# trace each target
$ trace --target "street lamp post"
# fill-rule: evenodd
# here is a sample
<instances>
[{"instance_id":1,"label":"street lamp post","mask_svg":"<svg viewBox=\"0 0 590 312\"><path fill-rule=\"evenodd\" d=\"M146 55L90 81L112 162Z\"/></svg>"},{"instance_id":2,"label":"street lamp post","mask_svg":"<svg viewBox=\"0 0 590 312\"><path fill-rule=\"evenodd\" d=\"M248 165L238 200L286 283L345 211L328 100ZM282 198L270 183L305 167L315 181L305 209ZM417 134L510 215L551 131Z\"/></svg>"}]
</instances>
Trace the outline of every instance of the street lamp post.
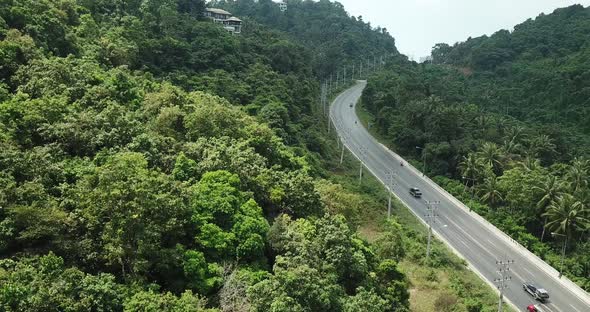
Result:
<instances>
[{"instance_id":1,"label":"street lamp post","mask_svg":"<svg viewBox=\"0 0 590 312\"><path fill-rule=\"evenodd\" d=\"M465 189L467 186L467 181L472 181L473 185L472 185L470 194L471 196L471 201L473 201L474 195L474 183L475 179L471 178L469 178L464 176L461 178L466 181L465 184ZM471 210L472 212L471 206L469 208L471 213Z\"/></svg>"},{"instance_id":2,"label":"street lamp post","mask_svg":"<svg viewBox=\"0 0 590 312\"><path fill-rule=\"evenodd\" d=\"M387 184L389 196L388 198L388 202L387 219L391 218L391 213L392 205L391 207L392 201L392 196L393 188L395 184L395 181L394 181L396 173L393 169L389 169L391 170L387 173Z\"/></svg>"},{"instance_id":3,"label":"street lamp post","mask_svg":"<svg viewBox=\"0 0 590 312\"><path fill-rule=\"evenodd\" d=\"M417 149L421 150L423 161L423 170L422 175L425 176L426 170L426 159L425 148L417 146L416 145L416 149Z\"/></svg>"},{"instance_id":4,"label":"street lamp post","mask_svg":"<svg viewBox=\"0 0 590 312\"><path fill-rule=\"evenodd\" d=\"M562 247L562 253L560 267L559 274L559 278L561 278L563 274L563 269L565 254L567 242L567 235L554 232L551 232L552 236L560 236L565 237Z\"/></svg>"}]
</instances>

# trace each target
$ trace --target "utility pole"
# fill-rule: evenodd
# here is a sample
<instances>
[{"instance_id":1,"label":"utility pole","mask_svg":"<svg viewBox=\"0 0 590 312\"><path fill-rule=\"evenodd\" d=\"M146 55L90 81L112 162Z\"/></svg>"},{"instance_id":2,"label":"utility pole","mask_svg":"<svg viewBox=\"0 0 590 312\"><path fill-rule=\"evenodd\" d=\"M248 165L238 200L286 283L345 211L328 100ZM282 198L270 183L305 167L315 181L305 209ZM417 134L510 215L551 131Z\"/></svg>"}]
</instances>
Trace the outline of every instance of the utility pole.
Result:
<instances>
[{"instance_id":1,"label":"utility pole","mask_svg":"<svg viewBox=\"0 0 590 312\"><path fill-rule=\"evenodd\" d=\"M363 69L363 65L362 60L359 65L360 68L359 79L362 79Z\"/></svg>"},{"instance_id":2,"label":"utility pole","mask_svg":"<svg viewBox=\"0 0 590 312\"><path fill-rule=\"evenodd\" d=\"M340 158L340 165L344 164L343 163L345 148L345 138L342 138L342 148Z\"/></svg>"},{"instance_id":3,"label":"utility pole","mask_svg":"<svg viewBox=\"0 0 590 312\"><path fill-rule=\"evenodd\" d=\"M359 185L363 184L362 183L363 169L364 164L363 163L363 159L366 158L367 150L365 147L361 146L359 150L360 169L359 170Z\"/></svg>"},{"instance_id":4,"label":"utility pole","mask_svg":"<svg viewBox=\"0 0 590 312\"><path fill-rule=\"evenodd\" d=\"M428 213L425 215L427 222L429 226L428 233L427 252L426 257L428 260L430 253L431 249L432 233L432 227L436 222L436 217L438 217L438 206L440 205L440 201L425 201Z\"/></svg>"},{"instance_id":5,"label":"utility pole","mask_svg":"<svg viewBox=\"0 0 590 312\"><path fill-rule=\"evenodd\" d=\"M425 148L417 146L416 145L416 149L417 149L421 150L423 161L423 169L422 176L425 176L426 172L426 157Z\"/></svg>"},{"instance_id":6,"label":"utility pole","mask_svg":"<svg viewBox=\"0 0 590 312\"><path fill-rule=\"evenodd\" d=\"M510 272L510 267L514 262L514 260L496 260L496 264L498 268L497 273L501 276L493 281L497 284L497 287L500 292L498 308L498 312L503 312L503 290L509 287L506 282L511 280L512 276L508 275Z\"/></svg>"},{"instance_id":7,"label":"utility pole","mask_svg":"<svg viewBox=\"0 0 590 312\"><path fill-rule=\"evenodd\" d=\"M395 184L395 175L398 173L392 169L390 169L386 176L388 189L389 194L388 199L388 209L387 218L390 219L391 217L391 213L392 209L391 205L392 201L392 196L393 188Z\"/></svg>"},{"instance_id":8,"label":"utility pole","mask_svg":"<svg viewBox=\"0 0 590 312\"><path fill-rule=\"evenodd\" d=\"M324 116L327 114L327 92L328 94L327 87L328 89L327 83L329 82L325 81L324 82L322 85L321 96L321 103Z\"/></svg>"}]
</instances>

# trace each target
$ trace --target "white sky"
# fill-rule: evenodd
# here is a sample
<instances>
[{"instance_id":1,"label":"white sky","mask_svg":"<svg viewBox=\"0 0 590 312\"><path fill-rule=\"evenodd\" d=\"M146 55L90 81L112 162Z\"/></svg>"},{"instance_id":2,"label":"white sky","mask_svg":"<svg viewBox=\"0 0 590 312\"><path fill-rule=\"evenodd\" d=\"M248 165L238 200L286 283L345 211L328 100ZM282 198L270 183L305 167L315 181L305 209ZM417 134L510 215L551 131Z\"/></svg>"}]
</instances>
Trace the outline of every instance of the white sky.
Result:
<instances>
[{"instance_id":1,"label":"white sky","mask_svg":"<svg viewBox=\"0 0 590 312\"><path fill-rule=\"evenodd\" d=\"M554 9L578 3L586 7L590 5L590 0L338 0L351 15L357 16L362 15L365 22L370 22L373 27L379 26L387 28L396 40L396 45L400 52L416 59L420 57L429 55L432 47L437 43L443 42L452 44L458 41L464 41L469 37L477 37L485 34L489 35L501 29L510 29L529 18L533 18L542 13L551 13Z\"/></svg>"}]
</instances>

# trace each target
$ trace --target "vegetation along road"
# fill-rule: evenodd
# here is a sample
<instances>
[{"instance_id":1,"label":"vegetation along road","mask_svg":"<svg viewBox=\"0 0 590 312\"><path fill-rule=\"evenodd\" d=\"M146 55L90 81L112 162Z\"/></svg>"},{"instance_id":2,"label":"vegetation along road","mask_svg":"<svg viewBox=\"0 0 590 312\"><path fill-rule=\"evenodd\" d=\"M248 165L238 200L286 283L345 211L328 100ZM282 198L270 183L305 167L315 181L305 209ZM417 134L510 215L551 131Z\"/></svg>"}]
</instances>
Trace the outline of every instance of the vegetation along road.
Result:
<instances>
[{"instance_id":1,"label":"vegetation along road","mask_svg":"<svg viewBox=\"0 0 590 312\"><path fill-rule=\"evenodd\" d=\"M536 301L531 296L522 290L522 283L532 282L542 286L548 291L551 297L543 306L548 311L560 312L573 311L587 311L590 306L590 298L587 293L565 278L558 278L558 272L497 229L443 190L397 155L386 148L370 135L357 118L354 107L367 83L360 80L357 84L340 94L332 104L330 112L332 121L348 149L359 158L369 171L381 181L386 182L393 171L395 184L393 188L394 194L417 216L426 223L428 216L436 215L433 223L433 230L437 236L468 262L470 266L490 284L495 284L498 279L505 278L504 297L519 310ZM409 194L410 187L416 187L423 191L423 198L416 198ZM499 260L509 265L498 264Z\"/></svg>"}]
</instances>

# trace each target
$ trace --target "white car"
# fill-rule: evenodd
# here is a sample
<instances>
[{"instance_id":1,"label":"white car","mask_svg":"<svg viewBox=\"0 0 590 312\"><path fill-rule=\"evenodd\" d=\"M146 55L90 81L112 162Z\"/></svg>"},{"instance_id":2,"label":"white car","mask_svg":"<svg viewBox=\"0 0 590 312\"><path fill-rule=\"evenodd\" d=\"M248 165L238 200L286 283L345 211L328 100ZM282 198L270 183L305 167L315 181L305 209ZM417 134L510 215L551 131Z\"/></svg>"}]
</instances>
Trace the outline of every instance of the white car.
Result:
<instances>
[{"instance_id":1,"label":"white car","mask_svg":"<svg viewBox=\"0 0 590 312\"><path fill-rule=\"evenodd\" d=\"M523 285L523 289L530 294L537 300L544 302L548 299L549 299L549 295L547 291L545 289L537 287L531 283L524 283Z\"/></svg>"}]
</instances>

